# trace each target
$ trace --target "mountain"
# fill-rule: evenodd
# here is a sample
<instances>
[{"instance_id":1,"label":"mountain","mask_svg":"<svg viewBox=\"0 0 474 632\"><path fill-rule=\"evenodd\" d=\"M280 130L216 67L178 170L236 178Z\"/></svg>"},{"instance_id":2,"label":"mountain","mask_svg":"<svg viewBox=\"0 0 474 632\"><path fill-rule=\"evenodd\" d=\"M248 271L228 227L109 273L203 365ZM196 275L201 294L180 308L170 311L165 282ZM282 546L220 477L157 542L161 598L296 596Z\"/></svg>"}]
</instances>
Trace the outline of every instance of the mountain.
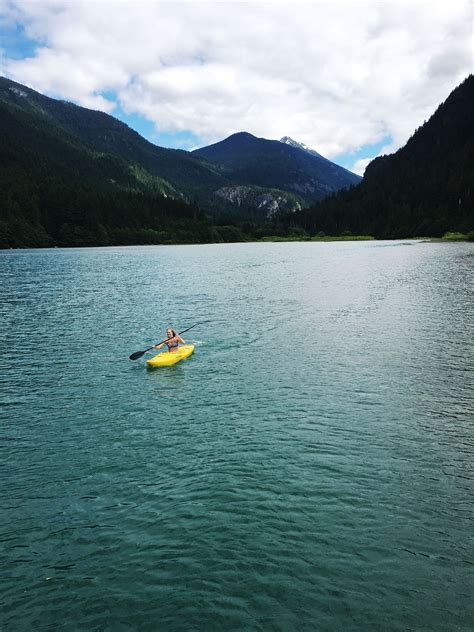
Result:
<instances>
[{"instance_id":1,"label":"mountain","mask_svg":"<svg viewBox=\"0 0 474 632\"><path fill-rule=\"evenodd\" d=\"M0 99L0 247L30 247L54 245L99 245L137 243L163 243L170 239L182 241L201 241L216 240L216 235L196 207L180 199L170 184L116 155L93 151L76 137L49 123L46 119Z\"/></svg>"},{"instance_id":2,"label":"mountain","mask_svg":"<svg viewBox=\"0 0 474 632\"><path fill-rule=\"evenodd\" d=\"M340 192L302 211L288 220L313 233L320 231L330 234L340 234L345 231L385 238L416 236L440 236L449 231L470 232L474 226L474 75L469 75L448 97L437 109L430 119L416 131L403 148L391 155L376 158L367 167L363 182L349 190Z\"/></svg>"},{"instance_id":3,"label":"mountain","mask_svg":"<svg viewBox=\"0 0 474 632\"><path fill-rule=\"evenodd\" d=\"M303 206L304 198L292 192L262 185L257 180L250 183L237 182L225 173L223 167L191 153L157 147L112 116L47 97L25 86L0 77L0 247L13 247L59 245L96 245L138 243L199 242L228 240L242 237L239 231L215 224L245 219L258 227L262 221L283 211L292 213Z\"/></svg>"},{"instance_id":4,"label":"mountain","mask_svg":"<svg viewBox=\"0 0 474 632\"><path fill-rule=\"evenodd\" d=\"M241 185L253 185L287 191L297 195L306 203L320 199L342 188L346 188L358 183L361 178L310 150L294 142L283 142L258 138L246 132L241 132L232 135L224 140L212 145L195 150L192 155L201 157L217 167L224 177Z\"/></svg>"},{"instance_id":5,"label":"mountain","mask_svg":"<svg viewBox=\"0 0 474 632\"><path fill-rule=\"evenodd\" d=\"M150 143L125 124L110 115L78 106L68 102L50 98L16 82L0 77L0 102L14 107L35 121L35 125L46 126L58 136L71 140L89 152L120 158L125 169L127 162L129 172L140 171L141 182L139 188L146 188L147 183L152 183L154 193L159 189L164 194L199 204L206 212L216 215L224 213L263 219L282 211L295 211L336 189L357 181L358 177L320 158L321 166L301 166L301 157L295 148L293 157L284 152L281 157L286 164L278 165L278 156L269 155L269 163L266 168L260 164L260 175L254 172L250 165L249 173L252 177L246 181L240 169L233 171L209 158L205 149L194 152L162 148ZM331 168L337 171L329 177L331 184L326 185ZM279 171L269 178L265 171ZM288 189L285 185L286 181L293 185ZM341 181L339 171L345 173ZM274 141L262 141L270 144ZM319 167L321 178L317 173Z\"/></svg>"},{"instance_id":6,"label":"mountain","mask_svg":"<svg viewBox=\"0 0 474 632\"><path fill-rule=\"evenodd\" d=\"M218 188L227 182L208 165L204 165L188 152L159 147L149 142L125 124L110 115L78 106L66 101L52 99L16 82L0 77L0 100L12 104L35 117L40 118L52 128L56 128L69 137L74 137L86 147L95 152L103 152L119 156L130 163L139 165L151 174L165 180L172 189L182 192L184 196L195 197L196 190L203 187Z\"/></svg>"},{"instance_id":7,"label":"mountain","mask_svg":"<svg viewBox=\"0 0 474 632\"><path fill-rule=\"evenodd\" d=\"M377 158L367 168L364 181L287 136L280 141L268 141L243 132L192 153L156 147L114 117L50 98L7 79L0 78L0 247L227 241L261 237L271 234L341 234L344 230L389 238L419 235L441 236L446 231L468 232L474 228L473 190L474 174L474 79L471 74L397 153Z\"/></svg>"}]
</instances>

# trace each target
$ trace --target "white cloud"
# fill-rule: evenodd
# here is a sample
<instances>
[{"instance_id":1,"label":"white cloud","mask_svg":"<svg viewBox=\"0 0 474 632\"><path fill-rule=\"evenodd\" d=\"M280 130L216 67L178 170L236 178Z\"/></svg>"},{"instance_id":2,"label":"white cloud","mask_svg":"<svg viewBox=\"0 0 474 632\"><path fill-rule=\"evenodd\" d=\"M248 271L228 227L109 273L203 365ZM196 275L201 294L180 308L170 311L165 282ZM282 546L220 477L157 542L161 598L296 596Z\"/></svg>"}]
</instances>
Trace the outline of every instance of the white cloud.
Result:
<instances>
[{"instance_id":1,"label":"white cloud","mask_svg":"<svg viewBox=\"0 0 474 632\"><path fill-rule=\"evenodd\" d=\"M363 176L366 168L369 163L371 162L372 158L364 158L356 161L352 167L351 170L355 173L359 175Z\"/></svg>"},{"instance_id":2,"label":"white cloud","mask_svg":"<svg viewBox=\"0 0 474 632\"><path fill-rule=\"evenodd\" d=\"M114 104L99 94L104 91L114 91L123 109L149 118L160 132L189 130L209 143L241 130L272 139L288 135L331 157L356 150L365 144L378 142L389 134L394 139L390 149L397 149L471 70L471 28L469 2L461 1L419 3L227 2L84 2L60 0L28 1L19 0L0 7L0 12L22 23L28 36L42 42L34 57L20 60L1 59L1 72L36 89L88 106L111 112ZM364 166L361 160L353 167L360 171Z\"/></svg>"}]
</instances>

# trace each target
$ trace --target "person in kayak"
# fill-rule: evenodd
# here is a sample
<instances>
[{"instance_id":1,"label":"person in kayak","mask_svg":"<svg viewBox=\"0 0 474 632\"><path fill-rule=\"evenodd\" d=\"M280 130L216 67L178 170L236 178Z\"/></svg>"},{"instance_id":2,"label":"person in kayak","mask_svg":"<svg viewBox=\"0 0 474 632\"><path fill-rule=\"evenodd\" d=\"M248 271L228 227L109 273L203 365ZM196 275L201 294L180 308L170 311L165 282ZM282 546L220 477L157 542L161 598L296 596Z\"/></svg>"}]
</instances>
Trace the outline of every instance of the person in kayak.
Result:
<instances>
[{"instance_id":1,"label":"person in kayak","mask_svg":"<svg viewBox=\"0 0 474 632\"><path fill-rule=\"evenodd\" d=\"M169 352L176 352L180 343L185 345L185 342L178 333L177 335L174 330L168 327L167 332L167 336L168 340L158 345L154 345L153 348L157 350L161 349L166 343L168 347Z\"/></svg>"}]
</instances>

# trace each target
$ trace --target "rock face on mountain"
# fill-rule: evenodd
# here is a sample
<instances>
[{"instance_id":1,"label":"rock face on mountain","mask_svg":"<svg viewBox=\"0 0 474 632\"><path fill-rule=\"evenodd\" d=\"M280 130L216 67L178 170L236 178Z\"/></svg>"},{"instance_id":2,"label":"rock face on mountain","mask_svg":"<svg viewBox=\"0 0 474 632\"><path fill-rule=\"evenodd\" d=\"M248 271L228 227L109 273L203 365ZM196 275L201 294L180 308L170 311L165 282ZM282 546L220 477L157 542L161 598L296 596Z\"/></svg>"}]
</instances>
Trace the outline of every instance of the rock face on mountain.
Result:
<instances>
[{"instance_id":1,"label":"rock face on mountain","mask_svg":"<svg viewBox=\"0 0 474 632\"><path fill-rule=\"evenodd\" d=\"M224 176L236 182L293 192L301 197L303 201L318 200L343 188L347 188L358 183L362 178L322 157L318 153L308 149L285 136L285 142L262 139L245 132L239 132L217 143L194 151L193 155L200 156L216 166Z\"/></svg>"},{"instance_id":2,"label":"rock face on mountain","mask_svg":"<svg viewBox=\"0 0 474 632\"><path fill-rule=\"evenodd\" d=\"M224 187L214 192L216 196L225 200L234 206L248 208L254 208L260 216L270 220L275 214L281 212L292 212L301 210L302 206L295 196L274 190L270 191L249 186L241 185L242 186Z\"/></svg>"}]
</instances>

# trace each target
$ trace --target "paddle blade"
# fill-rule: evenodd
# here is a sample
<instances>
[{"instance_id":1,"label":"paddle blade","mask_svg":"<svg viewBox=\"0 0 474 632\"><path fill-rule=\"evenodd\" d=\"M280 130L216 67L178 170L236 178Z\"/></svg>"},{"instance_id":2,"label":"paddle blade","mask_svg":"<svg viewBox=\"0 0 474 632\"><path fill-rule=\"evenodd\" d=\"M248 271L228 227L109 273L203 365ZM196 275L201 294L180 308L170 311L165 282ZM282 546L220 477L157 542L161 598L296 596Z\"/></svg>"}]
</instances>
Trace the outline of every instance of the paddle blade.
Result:
<instances>
[{"instance_id":1,"label":"paddle blade","mask_svg":"<svg viewBox=\"0 0 474 632\"><path fill-rule=\"evenodd\" d=\"M137 351L130 355L129 358L131 360L136 360L142 357L145 353L145 351Z\"/></svg>"}]
</instances>

